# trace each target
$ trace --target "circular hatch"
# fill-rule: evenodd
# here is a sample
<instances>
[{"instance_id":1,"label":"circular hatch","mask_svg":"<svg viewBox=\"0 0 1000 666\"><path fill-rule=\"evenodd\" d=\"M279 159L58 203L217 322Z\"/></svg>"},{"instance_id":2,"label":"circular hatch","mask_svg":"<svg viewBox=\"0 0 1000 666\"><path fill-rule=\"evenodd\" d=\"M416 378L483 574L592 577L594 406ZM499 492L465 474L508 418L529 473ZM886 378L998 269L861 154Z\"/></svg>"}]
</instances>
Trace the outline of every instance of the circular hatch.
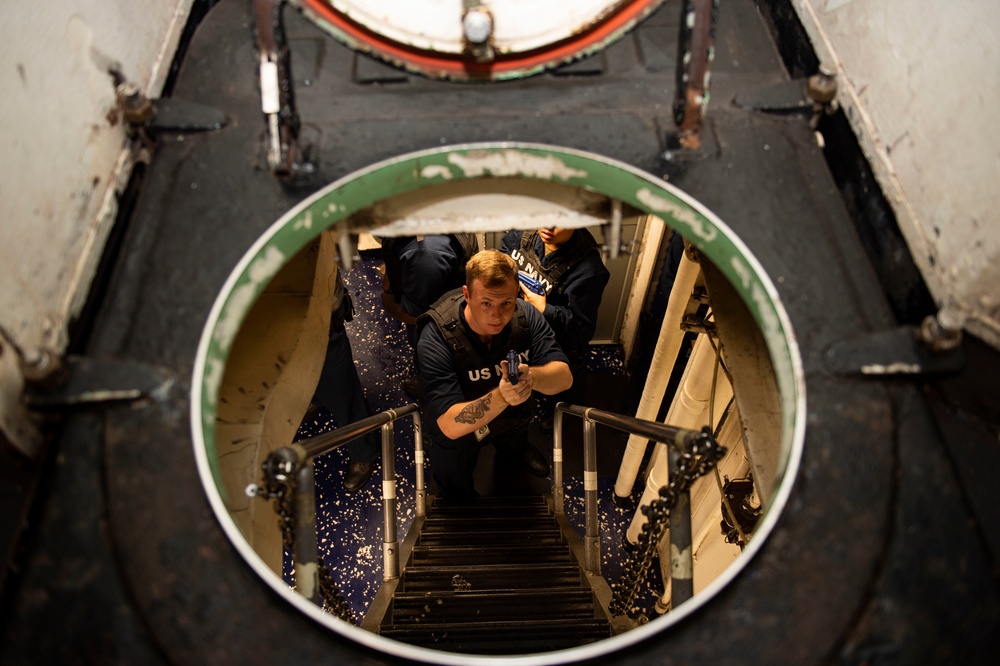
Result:
<instances>
[{"instance_id":1,"label":"circular hatch","mask_svg":"<svg viewBox=\"0 0 1000 666\"><path fill-rule=\"evenodd\" d=\"M604 196L658 218L683 235L731 284L762 334L774 373L780 408L780 432L773 492L751 540L740 556L695 597L657 619L612 638L578 648L530 655L530 663L548 664L568 663L605 656L663 631L699 609L740 573L771 533L788 498L799 465L805 428L804 381L798 349L786 314L775 287L745 246L720 219L674 186L632 167L597 155L545 145L517 143L486 143L450 146L398 156L349 175L310 196L277 221L254 244L231 273L210 314L198 349L192 386L192 424L195 453L203 484L216 516L237 550L266 584L312 619L346 638L391 655L433 663L504 663L508 658L460 654L411 646L378 636L334 617L292 590L249 544L227 505L227 485L220 470L217 443L220 387L237 334L257 300L286 264L325 231L332 230L342 235L358 232L356 214L392 198L453 184L488 190L551 186ZM458 231L454 220L422 229L427 233Z\"/></svg>"}]
</instances>

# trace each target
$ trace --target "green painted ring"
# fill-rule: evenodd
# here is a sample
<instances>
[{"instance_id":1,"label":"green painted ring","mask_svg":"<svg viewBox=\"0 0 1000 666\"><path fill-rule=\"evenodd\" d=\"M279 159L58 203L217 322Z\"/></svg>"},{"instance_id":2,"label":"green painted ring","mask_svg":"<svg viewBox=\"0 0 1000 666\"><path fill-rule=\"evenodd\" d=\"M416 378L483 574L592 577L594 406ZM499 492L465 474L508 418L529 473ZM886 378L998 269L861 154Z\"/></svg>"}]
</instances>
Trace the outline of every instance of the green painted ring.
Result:
<instances>
[{"instance_id":1,"label":"green painted ring","mask_svg":"<svg viewBox=\"0 0 1000 666\"><path fill-rule=\"evenodd\" d=\"M601 656L644 639L683 619L712 597L739 572L767 539L788 499L799 464L805 433L805 385L800 354L788 317L776 289L757 260L732 230L701 204L669 183L621 162L590 153L541 144L500 142L447 146L406 154L375 164L335 181L291 209L260 237L237 264L214 303L200 341L192 381L191 419L195 454L202 480L216 515L236 547L268 584L307 614L337 632L386 653L432 663L493 664L497 660L417 648L385 639L328 616L281 582L246 543L225 507L219 482L214 439L217 395L228 355L237 332L259 295L284 264L322 231L384 199L434 185L484 178L534 179L575 186L616 199L662 219L669 226L679 231L728 278L751 312L765 338L777 379L782 409L782 435L780 465L773 502L742 556L696 597L664 617L636 629L590 646L540 655L533 663L563 663Z\"/></svg>"}]
</instances>

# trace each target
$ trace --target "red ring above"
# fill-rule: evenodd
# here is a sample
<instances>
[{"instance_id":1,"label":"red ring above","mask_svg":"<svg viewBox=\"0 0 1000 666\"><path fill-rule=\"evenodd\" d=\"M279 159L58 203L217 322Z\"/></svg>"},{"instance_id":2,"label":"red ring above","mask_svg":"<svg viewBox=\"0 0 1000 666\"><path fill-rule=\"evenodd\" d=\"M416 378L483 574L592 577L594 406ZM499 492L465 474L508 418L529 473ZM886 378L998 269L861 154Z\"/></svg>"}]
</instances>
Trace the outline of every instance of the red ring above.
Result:
<instances>
[{"instance_id":1,"label":"red ring above","mask_svg":"<svg viewBox=\"0 0 1000 666\"><path fill-rule=\"evenodd\" d=\"M429 77L465 81L485 81L506 79L529 75L563 64L588 53L606 46L659 6L665 0L630 0L599 23L568 38L547 46L516 54L498 54L495 60L485 63L478 63L463 54L449 54L413 47L388 38L350 19L322 0L299 0L302 5L328 23L348 41L353 40L356 44L347 45L367 51L390 63Z\"/></svg>"}]
</instances>

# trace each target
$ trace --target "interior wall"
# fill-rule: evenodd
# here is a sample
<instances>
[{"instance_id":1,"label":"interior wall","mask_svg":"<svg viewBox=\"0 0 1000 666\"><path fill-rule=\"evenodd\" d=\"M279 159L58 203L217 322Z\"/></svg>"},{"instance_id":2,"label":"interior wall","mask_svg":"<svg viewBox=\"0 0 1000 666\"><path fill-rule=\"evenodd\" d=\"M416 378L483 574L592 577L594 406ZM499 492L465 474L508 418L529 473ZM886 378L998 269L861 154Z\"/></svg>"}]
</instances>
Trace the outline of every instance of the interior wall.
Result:
<instances>
[{"instance_id":1,"label":"interior wall","mask_svg":"<svg viewBox=\"0 0 1000 666\"><path fill-rule=\"evenodd\" d=\"M140 145L130 140L118 106L116 80L132 82L152 98L161 91L194 0L111 2L100 0L69 0L39 3L32 0L6 0L0 4L0 23L6 30L0 45L0 86L4 96L0 108L0 228L4 241L0 246L0 353L13 350L31 362L44 350L60 357L69 343L69 326L82 311L118 209L117 197L127 184ZM0 398L0 438L32 458L41 446L40 434L17 401ZM0 396L19 396L24 386L18 362L0 364Z\"/></svg>"},{"instance_id":2,"label":"interior wall","mask_svg":"<svg viewBox=\"0 0 1000 666\"><path fill-rule=\"evenodd\" d=\"M641 216L635 215L628 215L622 218L621 233L621 243L630 249L624 252L614 259L608 258L605 263L611 276L605 290L598 313L598 322L592 342L596 344L616 344L622 342L622 330L625 311L631 293L634 288L644 291L649 285L632 285L636 270L636 264L640 249L637 245L632 245L639 232ZM596 240L602 244L606 242L602 228L598 227L590 229Z\"/></svg>"},{"instance_id":3,"label":"interior wall","mask_svg":"<svg viewBox=\"0 0 1000 666\"><path fill-rule=\"evenodd\" d=\"M909 0L904 4L875 0L791 0L820 60L836 67L839 87L838 98L890 203L916 263L937 303L942 307L941 319L947 326L964 327L995 346L1000 346L1000 219L1000 190L996 186L1000 157L1000 131L993 119L1000 99L1000 4L992 0L959 0L943 3L932 0Z\"/></svg>"},{"instance_id":4,"label":"interior wall","mask_svg":"<svg viewBox=\"0 0 1000 666\"><path fill-rule=\"evenodd\" d=\"M155 97L162 88L193 0L168 0L157 2L108 2L104 0L70 0L40 3L32 0L6 0L0 4L0 22L6 29L0 44L0 87L4 92L0 112L0 222L6 242L0 245L0 263L5 269L0 285L0 324L17 345L28 351L44 347L60 353L67 346L67 325L81 309L116 211L115 195L122 190L131 170L131 150L116 98L115 73Z\"/></svg>"},{"instance_id":5,"label":"interior wall","mask_svg":"<svg viewBox=\"0 0 1000 666\"><path fill-rule=\"evenodd\" d=\"M249 543L280 577L282 562L282 543L276 514L270 501L249 498L243 490L251 483L261 484L261 465L271 452L291 444L314 391L324 361L336 280L336 243L330 232L324 232L319 239L302 250L279 272L258 299L240 330L227 361L225 374L219 392L215 445L227 508Z\"/></svg>"}]
</instances>

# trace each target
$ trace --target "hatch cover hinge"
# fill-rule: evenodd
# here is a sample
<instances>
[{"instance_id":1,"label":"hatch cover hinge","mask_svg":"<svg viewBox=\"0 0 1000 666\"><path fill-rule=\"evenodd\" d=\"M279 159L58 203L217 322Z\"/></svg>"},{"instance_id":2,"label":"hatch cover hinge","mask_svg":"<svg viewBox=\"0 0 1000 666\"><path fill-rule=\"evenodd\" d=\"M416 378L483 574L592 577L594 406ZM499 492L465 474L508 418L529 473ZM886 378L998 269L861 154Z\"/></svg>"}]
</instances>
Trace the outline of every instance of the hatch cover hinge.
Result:
<instances>
[{"instance_id":1,"label":"hatch cover hinge","mask_svg":"<svg viewBox=\"0 0 1000 666\"><path fill-rule=\"evenodd\" d=\"M99 359L71 355L54 361L46 372L37 374L33 377L26 373L23 399L26 408L40 412L62 410L69 408L107 405L135 401L164 393L174 378L165 371L146 364L116 359Z\"/></svg>"},{"instance_id":2,"label":"hatch cover hinge","mask_svg":"<svg viewBox=\"0 0 1000 666\"><path fill-rule=\"evenodd\" d=\"M926 325L900 327L834 343L826 349L825 361L827 368L834 374L876 376L924 375L952 373L960 371L965 366L965 354L960 344L960 336L951 344L942 344L940 336L929 335Z\"/></svg>"},{"instance_id":3,"label":"hatch cover hinge","mask_svg":"<svg viewBox=\"0 0 1000 666\"><path fill-rule=\"evenodd\" d=\"M836 70L832 65L821 64L815 74L806 78L794 79L756 88L737 94L734 100L735 106L749 110L775 114L811 113L810 124L814 130L823 114L833 114L838 108Z\"/></svg>"}]
</instances>

